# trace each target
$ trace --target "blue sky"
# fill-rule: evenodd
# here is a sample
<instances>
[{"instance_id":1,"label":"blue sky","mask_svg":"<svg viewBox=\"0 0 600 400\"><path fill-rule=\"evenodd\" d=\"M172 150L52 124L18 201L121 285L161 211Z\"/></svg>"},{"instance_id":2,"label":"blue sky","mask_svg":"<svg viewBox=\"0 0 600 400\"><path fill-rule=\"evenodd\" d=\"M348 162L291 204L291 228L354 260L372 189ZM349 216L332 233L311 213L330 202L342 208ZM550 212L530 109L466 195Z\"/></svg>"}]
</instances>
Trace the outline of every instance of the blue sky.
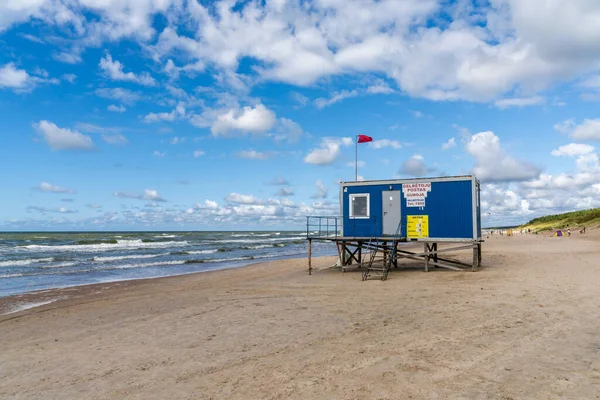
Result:
<instances>
[{"instance_id":1,"label":"blue sky","mask_svg":"<svg viewBox=\"0 0 600 400\"><path fill-rule=\"evenodd\" d=\"M597 147L600 136L600 3L589 0L554 1L530 0L459 1L413 0L216 1L174 0L10 0L0 5L0 183L4 189L0 204L0 230L205 229L265 229L302 228L305 215L336 214L339 181L354 179L354 142L357 134L371 135L375 142L359 145L359 174L362 180L475 173L483 182L484 225L511 224L544 214L600 206L600 164Z\"/></svg>"}]
</instances>

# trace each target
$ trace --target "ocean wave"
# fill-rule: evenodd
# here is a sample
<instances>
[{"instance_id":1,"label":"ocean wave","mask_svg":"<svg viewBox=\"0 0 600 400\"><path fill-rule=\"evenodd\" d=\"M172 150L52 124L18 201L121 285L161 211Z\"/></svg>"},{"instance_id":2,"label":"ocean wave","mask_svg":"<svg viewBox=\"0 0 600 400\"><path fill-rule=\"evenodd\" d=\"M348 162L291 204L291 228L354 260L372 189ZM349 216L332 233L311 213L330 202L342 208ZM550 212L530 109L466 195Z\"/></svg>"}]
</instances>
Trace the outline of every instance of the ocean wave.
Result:
<instances>
[{"instance_id":1,"label":"ocean wave","mask_svg":"<svg viewBox=\"0 0 600 400\"><path fill-rule=\"evenodd\" d=\"M52 262L54 258L39 258L37 259L13 260L4 261L0 262L0 267L10 267L25 266L37 263L44 262Z\"/></svg>"},{"instance_id":2,"label":"ocean wave","mask_svg":"<svg viewBox=\"0 0 600 400\"><path fill-rule=\"evenodd\" d=\"M124 260L133 259L145 259L158 257L165 256L169 255L169 253L164 253L160 254L148 254L144 255L140 254L129 255L117 256L95 257L92 258L93 261L98 262L108 262ZM181 252L184 253L186 252Z\"/></svg>"},{"instance_id":3,"label":"ocean wave","mask_svg":"<svg viewBox=\"0 0 600 400\"><path fill-rule=\"evenodd\" d=\"M174 235L163 234L161 235L157 235L153 237L155 238L175 238L179 237L178 235Z\"/></svg>"},{"instance_id":4,"label":"ocean wave","mask_svg":"<svg viewBox=\"0 0 600 400\"><path fill-rule=\"evenodd\" d=\"M62 268L74 266L78 264L77 262L60 262L62 263L50 264L39 267L44 269L55 268Z\"/></svg>"},{"instance_id":5,"label":"ocean wave","mask_svg":"<svg viewBox=\"0 0 600 400\"><path fill-rule=\"evenodd\" d=\"M191 251L188 251L185 253L193 255L204 254L213 254L218 252L220 250L218 249L211 249L207 250Z\"/></svg>"},{"instance_id":6,"label":"ocean wave","mask_svg":"<svg viewBox=\"0 0 600 400\"><path fill-rule=\"evenodd\" d=\"M144 268L158 266L177 265L181 265L185 264L186 260L177 260L173 261L153 262L150 263L130 264L125 264L114 266L107 267L103 268L98 268L98 270L127 269L140 268Z\"/></svg>"},{"instance_id":7,"label":"ocean wave","mask_svg":"<svg viewBox=\"0 0 600 400\"><path fill-rule=\"evenodd\" d=\"M19 248L31 251L46 251L51 252L60 251L83 252L97 252L110 251L124 249L153 248L176 247L180 247L188 245L188 241L149 242L144 242L140 239L136 239L132 240L117 240L116 243L89 244L75 245L59 245L55 246L49 245L30 245L22 246Z\"/></svg>"},{"instance_id":8,"label":"ocean wave","mask_svg":"<svg viewBox=\"0 0 600 400\"><path fill-rule=\"evenodd\" d=\"M251 246L245 246L241 247L242 249L249 250L254 250L268 248L274 248L285 247L285 244L283 243L274 243L272 244L266 244Z\"/></svg>"},{"instance_id":9,"label":"ocean wave","mask_svg":"<svg viewBox=\"0 0 600 400\"><path fill-rule=\"evenodd\" d=\"M293 237L279 237L275 238L257 239L242 239L222 240L218 240L212 242L214 243L255 243L272 242L295 241L304 240L307 238L304 236L295 236Z\"/></svg>"}]
</instances>

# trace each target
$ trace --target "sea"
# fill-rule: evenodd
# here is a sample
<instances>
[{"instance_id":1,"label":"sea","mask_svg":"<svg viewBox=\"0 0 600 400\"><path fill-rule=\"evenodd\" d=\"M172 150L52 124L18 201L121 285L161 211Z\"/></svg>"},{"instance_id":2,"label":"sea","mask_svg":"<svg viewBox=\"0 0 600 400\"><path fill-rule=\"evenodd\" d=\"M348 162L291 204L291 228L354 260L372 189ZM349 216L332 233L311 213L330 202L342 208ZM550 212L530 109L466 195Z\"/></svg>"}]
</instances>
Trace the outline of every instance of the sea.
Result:
<instances>
[{"instance_id":1,"label":"sea","mask_svg":"<svg viewBox=\"0 0 600 400\"><path fill-rule=\"evenodd\" d=\"M238 232L54 232L0 233L0 297L54 288L61 288L88 284L170 276L239 267L258 262L307 256L306 232L297 231L257 232ZM336 254L335 245L318 242L313 244L312 253L316 256Z\"/></svg>"}]
</instances>

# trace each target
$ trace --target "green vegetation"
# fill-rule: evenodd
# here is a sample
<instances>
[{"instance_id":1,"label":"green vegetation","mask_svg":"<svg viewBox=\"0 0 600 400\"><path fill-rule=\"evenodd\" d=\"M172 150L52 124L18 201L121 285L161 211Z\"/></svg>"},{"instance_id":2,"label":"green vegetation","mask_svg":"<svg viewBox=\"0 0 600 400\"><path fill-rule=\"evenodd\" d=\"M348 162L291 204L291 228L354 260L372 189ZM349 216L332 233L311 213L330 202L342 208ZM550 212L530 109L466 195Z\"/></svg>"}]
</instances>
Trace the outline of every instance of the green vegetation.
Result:
<instances>
[{"instance_id":1,"label":"green vegetation","mask_svg":"<svg viewBox=\"0 0 600 400\"><path fill-rule=\"evenodd\" d=\"M595 208L593 209L585 210L541 217L533 219L527 223L519 227L519 229L530 229L534 232L537 232L550 229L560 229L568 227L566 226L573 228L586 226L588 228L600 225L600 208Z\"/></svg>"}]
</instances>

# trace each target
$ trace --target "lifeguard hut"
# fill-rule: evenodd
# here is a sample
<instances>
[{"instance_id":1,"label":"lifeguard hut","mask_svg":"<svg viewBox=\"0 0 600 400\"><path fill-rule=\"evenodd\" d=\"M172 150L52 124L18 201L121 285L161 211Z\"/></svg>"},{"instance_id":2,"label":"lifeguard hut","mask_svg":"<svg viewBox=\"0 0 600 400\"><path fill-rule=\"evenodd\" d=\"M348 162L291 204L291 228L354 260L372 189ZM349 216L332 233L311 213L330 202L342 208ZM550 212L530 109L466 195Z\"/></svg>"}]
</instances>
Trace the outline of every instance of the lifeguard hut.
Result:
<instances>
[{"instance_id":1,"label":"lifeguard hut","mask_svg":"<svg viewBox=\"0 0 600 400\"><path fill-rule=\"evenodd\" d=\"M307 216L307 235L309 251L309 272L311 272L311 244L313 240L330 241L335 242L343 271L351 264L363 268L363 281L375 274L385 280L391 267L398 267L399 258L423 260L426 272L430 265L462 271L468 265L473 271L479 267L481 260L481 242L480 183L474 175L459 176L351 182L340 182L340 216ZM467 264L440 257L439 253L473 249L473 263ZM414 242L423 242L423 252L414 252ZM438 244L448 244L443 249Z\"/></svg>"}]
</instances>

